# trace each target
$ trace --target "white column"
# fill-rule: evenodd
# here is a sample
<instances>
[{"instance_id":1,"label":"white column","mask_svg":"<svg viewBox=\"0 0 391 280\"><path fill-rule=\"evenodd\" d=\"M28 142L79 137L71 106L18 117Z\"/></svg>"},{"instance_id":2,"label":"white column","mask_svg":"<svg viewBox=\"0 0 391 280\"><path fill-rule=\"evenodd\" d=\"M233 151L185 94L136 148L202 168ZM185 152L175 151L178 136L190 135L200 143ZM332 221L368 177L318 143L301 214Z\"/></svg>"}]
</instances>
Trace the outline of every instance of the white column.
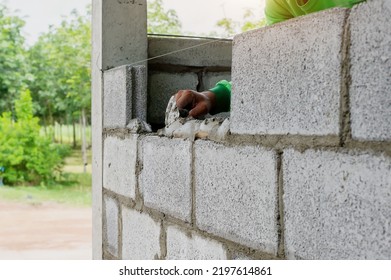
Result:
<instances>
[{"instance_id":1,"label":"white column","mask_svg":"<svg viewBox=\"0 0 391 280\"><path fill-rule=\"evenodd\" d=\"M92 215L93 219L93 259L102 259L102 196L103 180L102 175L103 141L102 134L103 130L102 123L103 71L118 66L132 63L147 59L147 11L146 0L92 0L92 147L93 151L92 170L93 211Z\"/></svg>"}]
</instances>

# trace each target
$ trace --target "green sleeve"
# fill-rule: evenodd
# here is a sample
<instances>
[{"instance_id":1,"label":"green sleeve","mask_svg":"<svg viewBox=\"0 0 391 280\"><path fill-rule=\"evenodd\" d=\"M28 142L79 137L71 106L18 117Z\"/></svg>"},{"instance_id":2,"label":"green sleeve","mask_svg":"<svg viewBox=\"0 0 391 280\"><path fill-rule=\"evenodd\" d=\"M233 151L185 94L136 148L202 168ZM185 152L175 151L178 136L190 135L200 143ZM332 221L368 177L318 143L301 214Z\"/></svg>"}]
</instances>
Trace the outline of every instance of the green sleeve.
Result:
<instances>
[{"instance_id":1,"label":"green sleeve","mask_svg":"<svg viewBox=\"0 0 391 280\"><path fill-rule=\"evenodd\" d=\"M304 0L266 0L265 10L265 14L267 25L271 25L280 22L296 17L305 15L327 9L337 7L345 7L350 8L354 5L366 0L309 0L304 4Z\"/></svg>"},{"instance_id":2,"label":"green sleeve","mask_svg":"<svg viewBox=\"0 0 391 280\"><path fill-rule=\"evenodd\" d=\"M296 3L298 3L300 8L307 14L320 11L323 10L336 7L341 7L350 8L354 5L360 2L365 1L363 0L326 0L322 1L314 0L308 0L307 4L301 5L302 1L303 0L296 0Z\"/></svg>"},{"instance_id":3,"label":"green sleeve","mask_svg":"<svg viewBox=\"0 0 391 280\"><path fill-rule=\"evenodd\" d=\"M265 9L264 11L267 25L271 25L280 22L290 19L294 17L290 8L284 0L266 0Z\"/></svg>"},{"instance_id":4,"label":"green sleeve","mask_svg":"<svg viewBox=\"0 0 391 280\"><path fill-rule=\"evenodd\" d=\"M213 114L216 114L222 112L229 112L230 110L231 93L232 83L225 80L224 80L217 82L216 86L209 90L210 91L214 93L216 98L216 103L215 108L209 113Z\"/></svg>"}]
</instances>

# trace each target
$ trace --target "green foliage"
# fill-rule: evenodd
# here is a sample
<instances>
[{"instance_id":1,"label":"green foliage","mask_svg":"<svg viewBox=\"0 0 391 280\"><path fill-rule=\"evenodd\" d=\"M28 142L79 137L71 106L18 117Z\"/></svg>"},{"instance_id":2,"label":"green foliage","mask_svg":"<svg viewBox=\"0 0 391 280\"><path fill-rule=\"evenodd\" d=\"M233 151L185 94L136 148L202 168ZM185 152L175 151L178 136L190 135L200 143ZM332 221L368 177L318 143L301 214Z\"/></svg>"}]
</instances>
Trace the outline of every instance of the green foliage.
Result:
<instances>
[{"instance_id":1,"label":"green foliage","mask_svg":"<svg viewBox=\"0 0 391 280\"><path fill-rule=\"evenodd\" d=\"M148 20L148 33L159 34L181 34L181 28L182 26L177 15L175 10L170 9L168 10L164 10L163 5L163 0L152 0L148 2L148 12L147 16Z\"/></svg>"},{"instance_id":2,"label":"green foliage","mask_svg":"<svg viewBox=\"0 0 391 280\"><path fill-rule=\"evenodd\" d=\"M218 27L223 29L224 31L224 37L230 37L237 33L237 31L238 23L229 18L224 18L220 20L215 24L218 26Z\"/></svg>"},{"instance_id":3,"label":"green foliage","mask_svg":"<svg viewBox=\"0 0 391 280\"><path fill-rule=\"evenodd\" d=\"M31 96L29 91L23 91L15 102L16 120L13 120L10 112L5 112L0 118L0 166L5 167L5 172L2 176L6 184L12 185L24 182L31 184L48 183L54 179L53 176L55 170L60 167L63 158L67 153L67 147L54 144L46 137L40 135L39 119L33 116L33 109Z\"/></svg>"},{"instance_id":4,"label":"green foliage","mask_svg":"<svg viewBox=\"0 0 391 280\"><path fill-rule=\"evenodd\" d=\"M58 26L51 26L48 32L44 33L30 49L26 50L24 46L24 39L21 33L24 21L17 17L8 15L8 10L0 4L0 114L5 111L11 111L14 115L13 102L20 91L27 86L30 89L34 104L34 110L44 126L52 126L57 122L63 124L77 122L83 109L89 117L91 110L91 29L90 10L84 15L74 11ZM162 0L150 0L148 4L148 33L181 34L181 24L175 11L164 9Z\"/></svg>"},{"instance_id":5,"label":"green foliage","mask_svg":"<svg viewBox=\"0 0 391 280\"><path fill-rule=\"evenodd\" d=\"M82 206L91 206L92 195L91 194L91 172L87 173L82 173L83 165L81 158L81 153L80 149L72 150L65 160L64 172L54 183L49 185L29 186L14 186L10 187L4 186L0 188L0 200L13 201L28 203L37 204L47 201L51 201L73 205ZM91 164L91 153L89 156L88 163Z\"/></svg>"},{"instance_id":6,"label":"green foliage","mask_svg":"<svg viewBox=\"0 0 391 280\"><path fill-rule=\"evenodd\" d=\"M26 52L24 46L24 38L21 33L21 30L25 24L23 20L16 16L11 16L7 8L0 3L0 113L7 111L13 112L13 101L25 84L25 81L28 79L26 61Z\"/></svg>"},{"instance_id":7,"label":"green foliage","mask_svg":"<svg viewBox=\"0 0 391 280\"><path fill-rule=\"evenodd\" d=\"M246 10L244 17L245 21L241 27L241 31L244 32L255 29L260 28L266 26L266 19L258 19L256 18L251 10Z\"/></svg>"},{"instance_id":8,"label":"green foliage","mask_svg":"<svg viewBox=\"0 0 391 280\"><path fill-rule=\"evenodd\" d=\"M29 57L32 69L33 79L29 85L31 90L38 114L44 121L48 125L53 125L55 120L61 123L77 119L83 109L90 113L91 107L91 42L91 30L90 15L81 15L74 11L68 19L63 21L59 27L51 27L49 31L41 36L38 41L29 51Z\"/></svg>"},{"instance_id":9,"label":"green foliage","mask_svg":"<svg viewBox=\"0 0 391 280\"><path fill-rule=\"evenodd\" d=\"M266 26L266 20L264 19L257 19L254 15L252 11L248 9L249 10L246 10L243 16L243 22L241 22L235 21L230 18L224 18L218 21L216 25L221 29L222 29L222 34L220 34L224 37L230 37L236 34L259 28Z\"/></svg>"}]
</instances>

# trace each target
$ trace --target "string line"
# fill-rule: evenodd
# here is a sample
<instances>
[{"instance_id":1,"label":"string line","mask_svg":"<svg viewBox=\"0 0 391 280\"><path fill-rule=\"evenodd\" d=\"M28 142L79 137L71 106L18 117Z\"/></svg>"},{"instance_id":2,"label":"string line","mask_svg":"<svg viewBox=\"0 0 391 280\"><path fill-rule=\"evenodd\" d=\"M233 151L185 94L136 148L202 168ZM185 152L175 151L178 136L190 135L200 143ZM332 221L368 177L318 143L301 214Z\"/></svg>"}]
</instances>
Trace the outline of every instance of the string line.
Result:
<instances>
[{"instance_id":1,"label":"string line","mask_svg":"<svg viewBox=\"0 0 391 280\"><path fill-rule=\"evenodd\" d=\"M159 58L178 53L188 50L196 48L210 44L217 42L231 41L232 36L225 38L217 39L207 38L212 40L192 46L185 48L180 49L166 53L149 58L131 63L127 65L133 66L137 64L143 63L146 62ZM191 38L195 38L202 39L202 37L184 36L173 35L153 34L148 34L154 36L174 37Z\"/></svg>"},{"instance_id":2,"label":"string line","mask_svg":"<svg viewBox=\"0 0 391 280\"><path fill-rule=\"evenodd\" d=\"M160 55L155 56L150 58L138 61L128 64L126 65L132 66L153 60L159 58L174 54L188 50L196 48L210 44L217 42L230 41L232 41L232 36L229 36L231 37L216 39L218 38L207 38L211 40L210 41L202 43L192 46L186 48L180 49L173 51ZM149 34L147 35L166 37L179 37L205 39L205 37L182 36L177 35L173 35L153 34ZM107 93L104 93L103 96L105 97Z\"/></svg>"}]
</instances>

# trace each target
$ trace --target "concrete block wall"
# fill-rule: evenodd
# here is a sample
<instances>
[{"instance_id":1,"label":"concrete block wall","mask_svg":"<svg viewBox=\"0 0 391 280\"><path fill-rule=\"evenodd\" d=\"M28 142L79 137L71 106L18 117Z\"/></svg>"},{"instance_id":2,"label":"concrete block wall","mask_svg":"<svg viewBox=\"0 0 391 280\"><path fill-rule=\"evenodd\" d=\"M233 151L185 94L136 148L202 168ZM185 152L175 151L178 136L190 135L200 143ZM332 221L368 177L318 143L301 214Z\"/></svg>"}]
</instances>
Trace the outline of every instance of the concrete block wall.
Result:
<instances>
[{"instance_id":1,"label":"concrete block wall","mask_svg":"<svg viewBox=\"0 0 391 280\"><path fill-rule=\"evenodd\" d=\"M234 39L232 73L233 89L230 119L223 122L224 126L229 123L230 130L224 137L212 138L183 137L187 133L171 135L140 132L129 128L126 110L118 110L118 118L112 117L113 108L104 110L109 119L120 121L114 125L110 122L104 124L103 137L103 258L108 259L391 259L391 111L390 78L391 68L390 29L391 7L386 0L369 0L351 9L333 9L239 35ZM184 66L191 64L186 56L173 56L165 62ZM103 106L125 102L127 94L122 93L113 97L113 90L107 89L109 96L121 100L103 102ZM149 69L149 87L157 74L164 83L170 73L156 73L156 69ZM120 74L116 87L124 89L124 80ZM359 19L376 13L376 20Z\"/></svg>"}]
</instances>

